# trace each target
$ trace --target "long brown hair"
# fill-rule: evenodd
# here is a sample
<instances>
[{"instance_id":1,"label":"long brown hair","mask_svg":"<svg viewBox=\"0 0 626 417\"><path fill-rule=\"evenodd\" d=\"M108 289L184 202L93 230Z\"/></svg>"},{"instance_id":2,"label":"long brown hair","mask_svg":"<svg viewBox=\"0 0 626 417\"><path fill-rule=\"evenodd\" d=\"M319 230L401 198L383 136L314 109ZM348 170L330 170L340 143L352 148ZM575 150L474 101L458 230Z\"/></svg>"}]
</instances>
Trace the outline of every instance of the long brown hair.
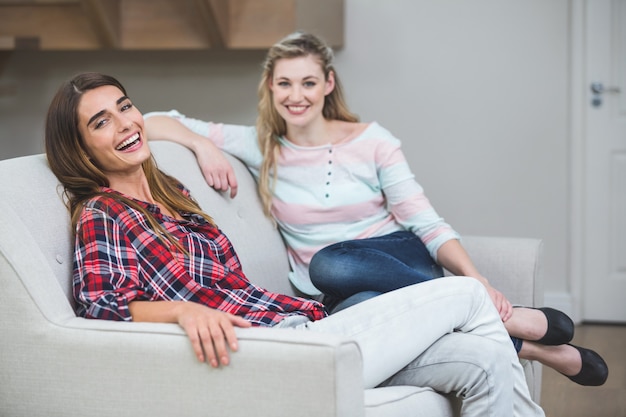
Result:
<instances>
[{"instance_id":1,"label":"long brown hair","mask_svg":"<svg viewBox=\"0 0 626 417\"><path fill-rule=\"evenodd\" d=\"M323 71L326 81L332 71L336 82L333 91L326 96L322 113L325 119L355 122L359 120L357 116L349 111L338 75L335 70L333 64L334 55L332 50L325 42L315 35L301 32L295 32L276 43L268 51L263 66L263 71L258 88L259 101L258 106L258 115L256 124L259 146L263 155L263 162L261 166L258 187L263 204L265 214L269 216L271 212L273 191L277 174L276 169L277 158L280 151L278 138L286 134L286 124L273 105L273 99L270 84L273 77L276 62L281 59L303 57L311 55L317 59Z\"/></svg>"},{"instance_id":2,"label":"long brown hair","mask_svg":"<svg viewBox=\"0 0 626 417\"><path fill-rule=\"evenodd\" d=\"M53 98L48 110L45 129L45 146L47 159L49 166L64 188L64 198L70 212L72 225L74 230L79 219L83 204L93 197L104 194L101 187L109 187L109 182L104 173L88 157L82 136L79 129L78 107L84 93L102 86L115 86L126 96L126 91L120 82L111 76L92 72L82 73L63 83ZM212 219L201 210L198 204L182 192L176 179L159 170L154 160L151 156L142 165L154 199L173 212L186 212L198 214L213 224ZM180 247L148 211L132 200L118 194L109 193L105 194L141 212L149 222L151 228L160 236L165 236L173 245Z\"/></svg>"}]
</instances>

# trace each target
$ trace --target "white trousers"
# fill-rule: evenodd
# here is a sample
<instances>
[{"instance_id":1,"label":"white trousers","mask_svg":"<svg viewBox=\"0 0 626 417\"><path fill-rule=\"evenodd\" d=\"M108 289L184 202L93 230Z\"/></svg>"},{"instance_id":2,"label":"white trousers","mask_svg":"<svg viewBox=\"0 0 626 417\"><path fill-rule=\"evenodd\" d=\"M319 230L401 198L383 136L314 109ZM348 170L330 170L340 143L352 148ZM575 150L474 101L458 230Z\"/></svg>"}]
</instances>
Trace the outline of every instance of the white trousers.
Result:
<instances>
[{"instance_id":1,"label":"white trousers","mask_svg":"<svg viewBox=\"0 0 626 417\"><path fill-rule=\"evenodd\" d=\"M521 417L544 416L543 410L532 401L518 357L501 320L483 285L474 279L463 277L448 277L425 282L380 295L318 321L299 324L296 328L319 332L345 335L358 343L362 354L365 389L383 385L409 385L432 388L441 393L452 393L462 398L461 415L466 416L517 416Z\"/></svg>"}]
</instances>

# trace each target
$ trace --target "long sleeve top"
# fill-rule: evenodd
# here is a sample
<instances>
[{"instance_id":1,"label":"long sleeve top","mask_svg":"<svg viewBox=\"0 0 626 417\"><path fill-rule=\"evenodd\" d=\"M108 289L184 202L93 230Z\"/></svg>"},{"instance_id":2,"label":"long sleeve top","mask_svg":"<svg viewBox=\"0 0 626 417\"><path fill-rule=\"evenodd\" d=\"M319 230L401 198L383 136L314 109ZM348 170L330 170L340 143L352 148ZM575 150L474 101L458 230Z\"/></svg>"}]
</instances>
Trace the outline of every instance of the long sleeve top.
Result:
<instances>
[{"instance_id":1,"label":"long sleeve top","mask_svg":"<svg viewBox=\"0 0 626 417\"><path fill-rule=\"evenodd\" d=\"M163 239L150 227L143 213L113 198L115 191L103 187L104 195L96 196L85 204L76 228L73 282L73 291L78 313L82 317L115 320L133 320L127 305L132 301L179 300L192 301L242 317L259 326L273 326L289 316L304 316L311 320L318 320L326 316L323 306L317 302L270 292L249 282L242 270L239 260L230 242L222 232L199 215L181 213L183 221L162 214L158 206L137 200L132 200L147 209L157 221L185 249L185 254Z\"/></svg>"},{"instance_id":2,"label":"long sleeve top","mask_svg":"<svg viewBox=\"0 0 626 417\"><path fill-rule=\"evenodd\" d=\"M437 259L437 251L446 241L459 238L458 234L437 214L412 173L401 149L401 141L374 121L363 131L338 143L312 147L297 146L285 138L279 138L281 146L277 164L277 178L272 203L272 213L287 245L291 270L289 278L298 289L309 295L319 295L320 291L311 283L308 273L309 262L314 254L324 247L341 241L379 236L401 230L413 231L423 241L433 258ZM208 137L218 147L241 160L258 181L262 157L254 127L213 123L190 118L174 111L146 113L145 118L155 115L166 115L176 118L195 133Z\"/></svg>"}]
</instances>

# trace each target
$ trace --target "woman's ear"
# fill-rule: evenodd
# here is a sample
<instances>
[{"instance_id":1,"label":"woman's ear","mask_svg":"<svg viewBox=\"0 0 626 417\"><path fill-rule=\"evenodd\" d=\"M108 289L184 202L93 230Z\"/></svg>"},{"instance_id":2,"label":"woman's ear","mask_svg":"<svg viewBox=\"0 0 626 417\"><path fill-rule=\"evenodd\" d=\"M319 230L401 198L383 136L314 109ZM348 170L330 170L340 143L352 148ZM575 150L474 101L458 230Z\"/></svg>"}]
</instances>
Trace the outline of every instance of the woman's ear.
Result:
<instances>
[{"instance_id":1,"label":"woman's ear","mask_svg":"<svg viewBox=\"0 0 626 417\"><path fill-rule=\"evenodd\" d=\"M326 80L325 95L331 94L330 93L334 90L335 86L335 78L334 71L330 71Z\"/></svg>"}]
</instances>

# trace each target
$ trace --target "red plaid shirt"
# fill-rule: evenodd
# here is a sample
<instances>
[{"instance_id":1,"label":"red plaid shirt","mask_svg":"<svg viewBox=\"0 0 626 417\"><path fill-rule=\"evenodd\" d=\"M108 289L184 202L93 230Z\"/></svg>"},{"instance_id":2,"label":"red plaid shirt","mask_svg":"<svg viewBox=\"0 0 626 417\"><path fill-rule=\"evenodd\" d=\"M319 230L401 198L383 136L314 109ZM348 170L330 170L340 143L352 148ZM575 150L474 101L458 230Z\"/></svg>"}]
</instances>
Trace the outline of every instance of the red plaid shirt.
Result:
<instances>
[{"instance_id":1,"label":"red plaid shirt","mask_svg":"<svg viewBox=\"0 0 626 417\"><path fill-rule=\"evenodd\" d=\"M232 245L225 235L198 215L182 213L183 221L162 214L157 206L142 201L134 200L148 210L157 220L187 251L187 255L164 244L150 227L142 213L108 196L98 196L85 203L77 226L75 246L73 288L78 314L83 317L116 320L132 320L127 304L134 300L181 300L192 301L245 318L255 325L273 326L287 316L300 315L315 321L326 316L323 305L317 302L270 292L250 283L241 269L241 265ZM104 192L115 193L112 189L102 188Z\"/></svg>"}]
</instances>

